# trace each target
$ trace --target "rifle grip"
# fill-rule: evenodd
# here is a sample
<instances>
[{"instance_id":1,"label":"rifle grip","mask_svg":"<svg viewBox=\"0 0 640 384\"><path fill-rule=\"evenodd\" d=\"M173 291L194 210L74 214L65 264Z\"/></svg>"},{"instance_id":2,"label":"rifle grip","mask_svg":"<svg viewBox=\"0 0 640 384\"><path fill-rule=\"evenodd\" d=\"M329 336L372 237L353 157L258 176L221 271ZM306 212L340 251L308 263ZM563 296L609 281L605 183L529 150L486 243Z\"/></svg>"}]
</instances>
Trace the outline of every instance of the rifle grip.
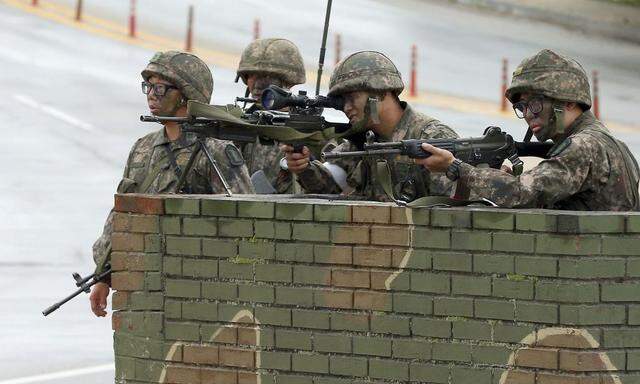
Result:
<instances>
[{"instance_id":1,"label":"rifle grip","mask_svg":"<svg viewBox=\"0 0 640 384\"><path fill-rule=\"evenodd\" d=\"M296 153L302 153L304 146L304 144L300 143L297 143L293 144L293 152Z\"/></svg>"}]
</instances>

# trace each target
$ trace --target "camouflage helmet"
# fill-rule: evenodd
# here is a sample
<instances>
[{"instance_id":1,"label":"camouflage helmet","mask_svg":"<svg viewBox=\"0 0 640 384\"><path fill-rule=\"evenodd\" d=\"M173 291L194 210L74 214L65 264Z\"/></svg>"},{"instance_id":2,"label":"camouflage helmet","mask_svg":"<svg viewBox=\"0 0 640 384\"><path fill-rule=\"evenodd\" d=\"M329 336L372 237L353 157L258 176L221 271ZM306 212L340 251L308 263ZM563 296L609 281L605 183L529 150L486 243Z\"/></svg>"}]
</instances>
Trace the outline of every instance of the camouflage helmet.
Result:
<instances>
[{"instance_id":1,"label":"camouflage helmet","mask_svg":"<svg viewBox=\"0 0 640 384\"><path fill-rule=\"evenodd\" d=\"M590 86L587 75L581 65L576 61L558 54L548 49L544 49L533 56L524 59L514 71L510 87L506 91L505 95L512 103L517 102L521 93L541 94L560 101L575 102L584 105L588 110L591 106Z\"/></svg>"},{"instance_id":2,"label":"camouflage helmet","mask_svg":"<svg viewBox=\"0 0 640 384\"><path fill-rule=\"evenodd\" d=\"M302 57L296 45L287 39L279 38L256 39L246 47L242 53L237 72L236 83L239 77L246 83L246 75L255 72L265 73L277 76L281 78L289 85L296 85L306 83L306 73Z\"/></svg>"},{"instance_id":3,"label":"camouflage helmet","mask_svg":"<svg viewBox=\"0 0 640 384\"><path fill-rule=\"evenodd\" d=\"M210 102L213 89L213 80L211 72L207 65L197 56L187 53L176 51L167 51L163 52L157 52L151 59L148 65L141 73L146 82L151 77L155 75L159 76L173 83L182 93L187 100L195 100L206 103Z\"/></svg>"},{"instance_id":4,"label":"camouflage helmet","mask_svg":"<svg viewBox=\"0 0 640 384\"><path fill-rule=\"evenodd\" d=\"M390 59L382 53L374 51L361 51L353 54L347 57L339 63L331 75L328 96L333 96L354 91L369 91L380 92L389 91L393 92L397 95L405 88L399 71Z\"/></svg>"}]
</instances>

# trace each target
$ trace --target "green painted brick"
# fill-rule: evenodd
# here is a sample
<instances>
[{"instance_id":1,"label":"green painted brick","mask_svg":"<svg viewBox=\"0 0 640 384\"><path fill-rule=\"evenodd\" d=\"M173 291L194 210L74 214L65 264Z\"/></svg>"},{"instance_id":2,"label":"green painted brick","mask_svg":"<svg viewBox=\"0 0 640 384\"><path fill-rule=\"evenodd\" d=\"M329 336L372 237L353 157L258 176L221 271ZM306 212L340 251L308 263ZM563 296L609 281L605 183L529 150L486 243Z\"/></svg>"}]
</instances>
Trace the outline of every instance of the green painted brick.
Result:
<instances>
[{"instance_id":1,"label":"green painted brick","mask_svg":"<svg viewBox=\"0 0 640 384\"><path fill-rule=\"evenodd\" d=\"M602 253L606 255L619 255L638 256L640 252L640 236L634 235L628 235L626 236L619 235L615 236L603 236L602 241Z\"/></svg>"},{"instance_id":2,"label":"green painted brick","mask_svg":"<svg viewBox=\"0 0 640 384\"><path fill-rule=\"evenodd\" d=\"M144 251L147 253L156 253L161 252L161 238L159 235L153 234L148 234L144 236Z\"/></svg>"},{"instance_id":3,"label":"green painted brick","mask_svg":"<svg viewBox=\"0 0 640 384\"><path fill-rule=\"evenodd\" d=\"M275 223L277 222L266 220L254 220L254 235L256 239L275 239Z\"/></svg>"},{"instance_id":4,"label":"green painted brick","mask_svg":"<svg viewBox=\"0 0 640 384\"><path fill-rule=\"evenodd\" d=\"M313 205L304 203L276 203L275 212L275 218L282 220L294 220L313 221Z\"/></svg>"},{"instance_id":5,"label":"green painted brick","mask_svg":"<svg viewBox=\"0 0 640 384\"><path fill-rule=\"evenodd\" d=\"M200 215L200 200L194 199L189 199L182 196L179 198L165 198L165 214L190 215Z\"/></svg>"},{"instance_id":6,"label":"green painted brick","mask_svg":"<svg viewBox=\"0 0 640 384\"><path fill-rule=\"evenodd\" d=\"M472 345L472 355L473 363L479 364L500 365L504 365L508 361L510 356L513 351L505 346L483 345Z\"/></svg>"},{"instance_id":7,"label":"green painted brick","mask_svg":"<svg viewBox=\"0 0 640 384\"><path fill-rule=\"evenodd\" d=\"M474 306L475 317L480 318L507 320L515 320L515 304L513 300L502 300L480 299L476 299Z\"/></svg>"},{"instance_id":8,"label":"green painted brick","mask_svg":"<svg viewBox=\"0 0 640 384\"><path fill-rule=\"evenodd\" d=\"M452 294L458 295L491 296L491 277L459 275L453 275L451 279L452 283Z\"/></svg>"},{"instance_id":9,"label":"green painted brick","mask_svg":"<svg viewBox=\"0 0 640 384\"><path fill-rule=\"evenodd\" d=\"M548 277L555 277L558 273L558 259L551 257L537 257L519 256L515 258L515 271L517 274L526 275Z\"/></svg>"},{"instance_id":10,"label":"green painted brick","mask_svg":"<svg viewBox=\"0 0 640 384\"><path fill-rule=\"evenodd\" d=\"M303 328L319 329L323 329L327 330L330 329L330 316L329 312L325 312L317 311L294 309L292 312L292 323L294 327Z\"/></svg>"},{"instance_id":11,"label":"green painted brick","mask_svg":"<svg viewBox=\"0 0 640 384\"><path fill-rule=\"evenodd\" d=\"M144 275L144 289L147 291L158 291L162 290L162 274L158 272L146 272Z\"/></svg>"},{"instance_id":12,"label":"green painted brick","mask_svg":"<svg viewBox=\"0 0 640 384\"><path fill-rule=\"evenodd\" d=\"M323 267L300 265L295 265L293 268L293 279L294 283L309 285L330 285L331 281L331 269L327 267Z\"/></svg>"},{"instance_id":13,"label":"green painted brick","mask_svg":"<svg viewBox=\"0 0 640 384\"><path fill-rule=\"evenodd\" d=\"M454 230L451 234L451 239L452 249L465 250L483 250L487 251L491 249L491 233L482 231L458 231Z\"/></svg>"},{"instance_id":14,"label":"green painted brick","mask_svg":"<svg viewBox=\"0 0 640 384\"><path fill-rule=\"evenodd\" d=\"M350 206L331 205L325 204L315 204L314 207L314 217L315 221L327 222L352 222L352 207Z\"/></svg>"},{"instance_id":15,"label":"green painted brick","mask_svg":"<svg viewBox=\"0 0 640 384\"><path fill-rule=\"evenodd\" d=\"M400 293L393 293L393 308L394 312L405 313L413 313L427 315L433 313L433 301L432 297L423 295Z\"/></svg>"},{"instance_id":16,"label":"green painted brick","mask_svg":"<svg viewBox=\"0 0 640 384\"><path fill-rule=\"evenodd\" d=\"M119 356L115 356L115 379L120 381L131 380L135 379L135 359Z\"/></svg>"},{"instance_id":17,"label":"green painted brick","mask_svg":"<svg viewBox=\"0 0 640 384\"><path fill-rule=\"evenodd\" d=\"M253 314L253 306L249 305L230 303L218 303L218 313L219 321L227 322L238 321L234 320L241 311L247 312Z\"/></svg>"},{"instance_id":18,"label":"green painted brick","mask_svg":"<svg viewBox=\"0 0 640 384\"><path fill-rule=\"evenodd\" d=\"M254 240L243 240L239 242L238 255L243 258L254 259L272 260L275 259L275 243L266 241Z\"/></svg>"},{"instance_id":19,"label":"green painted brick","mask_svg":"<svg viewBox=\"0 0 640 384\"><path fill-rule=\"evenodd\" d=\"M451 377L452 383L461 384L492 384L492 373L489 369L454 366L451 369Z\"/></svg>"},{"instance_id":20,"label":"green painted brick","mask_svg":"<svg viewBox=\"0 0 640 384\"><path fill-rule=\"evenodd\" d=\"M473 299L462 298L442 297L435 297L434 300L434 314L438 315L451 316L456 316L473 317L473 312L474 306Z\"/></svg>"},{"instance_id":21,"label":"green painted brick","mask_svg":"<svg viewBox=\"0 0 640 384\"><path fill-rule=\"evenodd\" d=\"M630 215L626 216L627 221L626 226L626 232L631 233L640 233L640 215L634 214L636 215Z\"/></svg>"},{"instance_id":22,"label":"green painted brick","mask_svg":"<svg viewBox=\"0 0 640 384\"><path fill-rule=\"evenodd\" d=\"M281 240L289 240L291 239L292 231L291 224L286 222L276 222L275 225L275 238Z\"/></svg>"},{"instance_id":23,"label":"green painted brick","mask_svg":"<svg viewBox=\"0 0 640 384\"><path fill-rule=\"evenodd\" d=\"M531 280L511 280L507 278L499 278L493 278L493 296L506 298L527 299L533 299L534 293L534 282Z\"/></svg>"},{"instance_id":24,"label":"green painted brick","mask_svg":"<svg viewBox=\"0 0 640 384\"><path fill-rule=\"evenodd\" d=\"M412 359L427 360L431 360L431 354L432 344L429 342L420 340L404 339L395 339L392 343L392 354L394 358L401 358Z\"/></svg>"},{"instance_id":25,"label":"green painted brick","mask_svg":"<svg viewBox=\"0 0 640 384\"><path fill-rule=\"evenodd\" d=\"M229 258L234 257L238 254L238 241L234 239L209 239L205 238L202 243L203 251L203 255L209 257Z\"/></svg>"},{"instance_id":26,"label":"green painted brick","mask_svg":"<svg viewBox=\"0 0 640 384\"><path fill-rule=\"evenodd\" d=\"M582 213L577 216L580 230L581 233L620 233L624 232L625 225L624 220L624 216L612 214L608 212L606 213Z\"/></svg>"},{"instance_id":27,"label":"green painted brick","mask_svg":"<svg viewBox=\"0 0 640 384\"><path fill-rule=\"evenodd\" d=\"M406 261L405 269L413 269L428 270L432 269L432 255L431 251L427 250L415 249L411 249L410 257ZM402 260L408 255L408 251L404 249L393 249L392 256L394 260L398 260L395 264L399 265Z\"/></svg>"},{"instance_id":28,"label":"green painted brick","mask_svg":"<svg viewBox=\"0 0 640 384\"><path fill-rule=\"evenodd\" d=\"M365 358L354 357L348 356L330 356L330 373L336 375L350 376L363 377L367 376L368 370L368 360Z\"/></svg>"},{"instance_id":29,"label":"green painted brick","mask_svg":"<svg viewBox=\"0 0 640 384\"><path fill-rule=\"evenodd\" d=\"M472 271L472 254L453 252L436 252L432 254L433 260L433 270L457 271L470 272Z\"/></svg>"},{"instance_id":30,"label":"green painted brick","mask_svg":"<svg viewBox=\"0 0 640 384\"><path fill-rule=\"evenodd\" d=\"M245 238L254 236L253 221L248 219L222 218L218 218L218 236L223 237Z\"/></svg>"},{"instance_id":31,"label":"green painted brick","mask_svg":"<svg viewBox=\"0 0 640 384\"><path fill-rule=\"evenodd\" d=\"M218 260L194 259L188 259L184 258L182 264L183 276L202 278L218 278Z\"/></svg>"},{"instance_id":32,"label":"green painted brick","mask_svg":"<svg viewBox=\"0 0 640 384\"><path fill-rule=\"evenodd\" d=\"M181 223L179 217L161 217L160 222L161 230L163 234L181 234Z\"/></svg>"},{"instance_id":33,"label":"green painted brick","mask_svg":"<svg viewBox=\"0 0 640 384\"><path fill-rule=\"evenodd\" d=\"M292 315L290 309L283 308L267 307L255 307L255 315L258 321L262 324L278 326L290 327L292 323L291 320Z\"/></svg>"},{"instance_id":34,"label":"green painted brick","mask_svg":"<svg viewBox=\"0 0 640 384\"><path fill-rule=\"evenodd\" d=\"M200 339L200 325L196 323L176 322L166 321L164 327L164 335L167 340L197 341L201 340Z\"/></svg>"},{"instance_id":35,"label":"green painted brick","mask_svg":"<svg viewBox=\"0 0 640 384\"><path fill-rule=\"evenodd\" d=\"M320 373L329 373L329 361L328 356L324 355L306 354L302 354L298 353L292 355L292 370L297 372Z\"/></svg>"},{"instance_id":36,"label":"green painted brick","mask_svg":"<svg viewBox=\"0 0 640 384\"><path fill-rule=\"evenodd\" d=\"M276 331L276 345L278 348L291 349L306 350L308 351L312 349L312 335L310 332L306 332L287 330L278 328Z\"/></svg>"},{"instance_id":37,"label":"green painted brick","mask_svg":"<svg viewBox=\"0 0 640 384\"><path fill-rule=\"evenodd\" d=\"M490 341L492 337L492 328L491 324L485 321L459 320L452 323L453 338L462 339L481 340Z\"/></svg>"},{"instance_id":38,"label":"green painted brick","mask_svg":"<svg viewBox=\"0 0 640 384\"><path fill-rule=\"evenodd\" d=\"M182 302L180 301L176 301L168 299L166 299L164 305L165 316L168 318L176 319L180 319L182 316Z\"/></svg>"},{"instance_id":39,"label":"green painted brick","mask_svg":"<svg viewBox=\"0 0 640 384\"><path fill-rule=\"evenodd\" d=\"M468 228L470 228L472 222L471 213L468 209L450 208L443 209L439 208L431 209L431 219L430 217L431 226L438 227Z\"/></svg>"},{"instance_id":40,"label":"green painted brick","mask_svg":"<svg viewBox=\"0 0 640 384\"><path fill-rule=\"evenodd\" d=\"M529 234L523 234L507 232L493 233L493 249L497 251L507 252L528 253L530 254L534 252L535 235Z\"/></svg>"},{"instance_id":41,"label":"green painted brick","mask_svg":"<svg viewBox=\"0 0 640 384\"><path fill-rule=\"evenodd\" d=\"M243 301L263 303L274 303L275 299L275 291L274 287L263 285L242 284L238 284L238 296L239 300Z\"/></svg>"},{"instance_id":42,"label":"green painted brick","mask_svg":"<svg viewBox=\"0 0 640 384\"><path fill-rule=\"evenodd\" d=\"M451 247L451 232L448 230L444 230L429 228L427 229L418 227L411 232L411 245L420 248L442 248L447 249Z\"/></svg>"},{"instance_id":43,"label":"green painted brick","mask_svg":"<svg viewBox=\"0 0 640 384\"><path fill-rule=\"evenodd\" d=\"M442 338L450 338L452 334L452 322L447 320L432 319L416 317L412 318L411 327L412 336L420 336Z\"/></svg>"},{"instance_id":44,"label":"green painted brick","mask_svg":"<svg viewBox=\"0 0 640 384\"><path fill-rule=\"evenodd\" d=\"M583 255L600 255L600 239L598 236L588 235L563 235L541 234L536 234L536 253L541 254Z\"/></svg>"},{"instance_id":45,"label":"green painted brick","mask_svg":"<svg viewBox=\"0 0 640 384\"><path fill-rule=\"evenodd\" d=\"M364 314L356 314L337 312L331 313L331 329L334 330L344 331L369 332L369 316Z\"/></svg>"},{"instance_id":46,"label":"green painted brick","mask_svg":"<svg viewBox=\"0 0 640 384\"><path fill-rule=\"evenodd\" d=\"M635 327L628 329L604 329L603 336L603 347L608 348L636 348L640 347L640 327Z\"/></svg>"},{"instance_id":47,"label":"green painted brick","mask_svg":"<svg viewBox=\"0 0 640 384\"><path fill-rule=\"evenodd\" d=\"M516 215L516 230L524 231L547 232L557 232L557 216L549 214L548 212L518 212Z\"/></svg>"},{"instance_id":48,"label":"green painted brick","mask_svg":"<svg viewBox=\"0 0 640 384\"><path fill-rule=\"evenodd\" d=\"M424 272L412 272L410 276L410 286L412 291L436 293L446 294L450 293L450 275Z\"/></svg>"},{"instance_id":49,"label":"green painted brick","mask_svg":"<svg viewBox=\"0 0 640 384\"><path fill-rule=\"evenodd\" d=\"M316 244L314 247L314 260L316 263L327 264L352 264L352 247L348 246L336 246L320 245Z\"/></svg>"},{"instance_id":50,"label":"green painted brick","mask_svg":"<svg viewBox=\"0 0 640 384\"><path fill-rule=\"evenodd\" d=\"M253 280L253 264L241 264L228 261L222 259L219 263L219 277L223 279L251 280Z\"/></svg>"},{"instance_id":51,"label":"green painted brick","mask_svg":"<svg viewBox=\"0 0 640 384\"><path fill-rule=\"evenodd\" d=\"M326 224L306 223L293 223L292 240L315 242L330 242L330 226Z\"/></svg>"},{"instance_id":52,"label":"green painted brick","mask_svg":"<svg viewBox=\"0 0 640 384\"><path fill-rule=\"evenodd\" d=\"M324 352L343 353L347 354L352 352L352 345L351 337L346 335L340 334L329 334L319 333L314 335L314 351Z\"/></svg>"},{"instance_id":53,"label":"green painted brick","mask_svg":"<svg viewBox=\"0 0 640 384\"><path fill-rule=\"evenodd\" d=\"M278 282L288 283L292 282L292 266L284 264L257 264L255 267L257 281Z\"/></svg>"},{"instance_id":54,"label":"green painted brick","mask_svg":"<svg viewBox=\"0 0 640 384\"><path fill-rule=\"evenodd\" d=\"M233 283L223 282L202 282L202 296L209 299L234 300L238 298L238 288L237 284Z\"/></svg>"},{"instance_id":55,"label":"green painted brick","mask_svg":"<svg viewBox=\"0 0 640 384\"><path fill-rule=\"evenodd\" d=\"M408 336L410 333L410 318L392 315L388 315L372 314L370 319L371 325L371 332L378 333L400 335Z\"/></svg>"},{"instance_id":56,"label":"green painted brick","mask_svg":"<svg viewBox=\"0 0 640 384\"><path fill-rule=\"evenodd\" d=\"M629 277L640 277L640 258L629 258L627 259L626 268L626 276Z\"/></svg>"},{"instance_id":57,"label":"green painted brick","mask_svg":"<svg viewBox=\"0 0 640 384\"><path fill-rule=\"evenodd\" d=\"M313 294L314 290L312 288L292 287L275 287L276 297L276 303L284 305L294 305L306 307L313 307Z\"/></svg>"},{"instance_id":58,"label":"green painted brick","mask_svg":"<svg viewBox=\"0 0 640 384\"><path fill-rule=\"evenodd\" d=\"M377 378L395 380L408 380L409 374L409 363L393 360L369 359L369 376L373 378Z\"/></svg>"},{"instance_id":59,"label":"green painted brick","mask_svg":"<svg viewBox=\"0 0 640 384\"><path fill-rule=\"evenodd\" d=\"M276 243L276 259L280 261L303 262L308 263L312 263L314 258L313 251L313 244L293 243Z\"/></svg>"},{"instance_id":60,"label":"green painted brick","mask_svg":"<svg viewBox=\"0 0 640 384\"><path fill-rule=\"evenodd\" d=\"M640 370L640 351L638 350L629 350L631 351L627 351L626 357L627 361L627 365L626 366L627 370Z\"/></svg>"},{"instance_id":61,"label":"green painted brick","mask_svg":"<svg viewBox=\"0 0 640 384\"><path fill-rule=\"evenodd\" d=\"M449 384L449 366L445 365L427 364L411 362L410 365L410 381L415 382L425 382L443 384Z\"/></svg>"},{"instance_id":62,"label":"green painted brick","mask_svg":"<svg viewBox=\"0 0 640 384\"><path fill-rule=\"evenodd\" d=\"M515 325L498 323L494 325L493 336L493 340L497 342L510 343L519 343L526 337L535 331L535 327L531 325Z\"/></svg>"},{"instance_id":63,"label":"green painted brick","mask_svg":"<svg viewBox=\"0 0 640 384\"><path fill-rule=\"evenodd\" d=\"M567 282L550 280L536 282L536 300L563 302L586 303L595 303L599 301L599 286L597 282L574 282L576 281Z\"/></svg>"},{"instance_id":64,"label":"green painted brick","mask_svg":"<svg viewBox=\"0 0 640 384\"><path fill-rule=\"evenodd\" d=\"M604 278L625 277L625 259L607 259L585 258L578 258L576 259L560 259L558 264L559 270L559 277L576 278L581 279Z\"/></svg>"},{"instance_id":65,"label":"green painted brick","mask_svg":"<svg viewBox=\"0 0 640 384\"><path fill-rule=\"evenodd\" d=\"M539 323L558 324L558 305L554 304L547 304L527 302L517 301L516 304L516 319L519 321L523 321Z\"/></svg>"},{"instance_id":66,"label":"green painted brick","mask_svg":"<svg viewBox=\"0 0 640 384\"><path fill-rule=\"evenodd\" d=\"M184 302L182 305L182 316L184 319L195 320L210 321L214 321L218 320L217 303L188 302Z\"/></svg>"},{"instance_id":67,"label":"green painted brick","mask_svg":"<svg viewBox=\"0 0 640 384\"><path fill-rule=\"evenodd\" d=\"M640 323L640 305L629 305L628 308L628 323L631 325L639 325Z\"/></svg>"},{"instance_id":68,"label":"green painted brick","mask_svg":"<svg viewBox=\"0 0 640 384\"><path fill-rule=\"evenodd\" d=\"M493 210L474 210L472 213L473 228L480 229L490 229L513 230L515 223L514 215L513 212Z\"/></svg>"},{"instance_id":69,"label":"green painted brick","mask_svg":"<svg viewBox=\"0 0 640 384\"><path fill-rule=\"evenodd\" d=\"M163 272L167 275L182 275L182 258L178 257L172 257L166 256L164 259L163 268Z\"/></svg>"},{"instance_id":70,"label":"green painted brick","mask_svg":"<svg viewBox=\"0 0 640 384\"><path fill-rule=\"evenodd\" d=\"M391 349L392 343L391 339L354 336L353 339L353 354L389 357L391 356Z\"/></svg>"},{"instance_id":71,"label":"green painted brick","mask_svg":"<svg viewBox=\"0 0 640 384\"><path fill-rule=\"evenodd\" d=\"M164 306L164 295L160 292L132 292L130 298L130 302L131 310L162 310Z\"/></svg>"},{"instance_id":72,"label":"green painted brick","mask_svg":"<svg viewBox=\"0 0 640 384\"><path fill-rule=\"evenodd\" d=\"M184 217L183 220L183 225L182 230L184 235L190 235L215 236L217 233L217 218L194 218Z\"/></svg>"},{"instance_id":73,"label":"green painted brick","mask_svg":"<svg viewBox=\"0 0 640 384\"><path fill-rule=\"evenodd\" d=\"M454 343L436 342L433 343L432 356L433 360L467 362L471 362L471 344Z\"/></svg>"},{"instance_id":74,"label":"green painted brick","mask_svg":"<svg viewBox=\"0 0 640 384\"><path fill-rule=\"evenodd\" d=\"M260 351L260 367L266 369L275 369L289 371L291 368L291 353L274 351Z\"/></svg>"},{"instance_id":75,"label":"green painted brick","mask_svg":"<svg viewBox=\"0 0 640 384\"><path fill-rule=\"evenodd\" d=\"M604 305L599 305L594 306L580 305L560 305L560 320L562 324L581 325L594 325L617 324L626 324L626 311L625 306L619 305Z\"/></svg>"},{"instance_id":76,"label":"green painted brick","mask_svg":"<svg viewBox=\"0 0 640 384\"><path fill-rule=\"evenodd\" d=\"M202 215L213 216L220 216L235 217L237 214L237 202L229 200L212 200L206 199L202 201Z\"/></svg>"},{"instance_id":77,"label":"green painted brick","mask_svg":"<svg viewBox=\"0 0 640 384\"><path fill-rule=\"evenodd\" d=\"M167 254L180 255L201 255L201 238L190 238L167 236L166 239L166 250Z\"/></svg>"},{"instance_id":78,"label":"green painted brick","mask_svg":"<svg viewBox=\"0 0 640 384\"><path fill-rule=\"evenodd\" d=\"M503 274L514 273L515 267L514 256L510 255L501 255L479 254L473 254L473 271L477 273L492 273Z\"/></svg>"},{"instance_id":79,"label":"green painted brick","mask_svg":"<svg viewBox=\"0 0 640 384\"><path fill-rule=\"evenodd\" d=\"M580 233L580 228L579 223L578 216L574 215L570 213L566 214L562 212L559 212L554 215L557 217L557 226L558 224L557 232L562 233L572 233L576 234Z\"/></svg>"},{"instance_id":80,"label":"green painted brick","mask_svg":"<svg viewBox=\"0 0 640 384\"><path fill-rule=\"evenodd\" d=\"M196 298L200 298L200 290L201 286L199 281L190 280L172 279L165 279L165 292L168 297L175 297Z\"/></svg>"},{"instance_id":81,"label":"green painted brick","mask_svg":"<svg viewBox=\"0 0 640 384\"><path fill-rule=\"evenodd\" d=\"M313 379L311 376L307 376L291 375L278 373L275 377L277 384L313 384Z\"/></svg>"},{"instance_id":82,"label":"green painted brick","mask_svg":"<svg viewBox=\"0 0 640 384\"><path fill-rule=\"evenodd\" d=\"M263 201L238 201L237 206L238 217L263 218L269 219L274 217L274 213L275 203L271 202Z\"/></svg>"}]
</instances>

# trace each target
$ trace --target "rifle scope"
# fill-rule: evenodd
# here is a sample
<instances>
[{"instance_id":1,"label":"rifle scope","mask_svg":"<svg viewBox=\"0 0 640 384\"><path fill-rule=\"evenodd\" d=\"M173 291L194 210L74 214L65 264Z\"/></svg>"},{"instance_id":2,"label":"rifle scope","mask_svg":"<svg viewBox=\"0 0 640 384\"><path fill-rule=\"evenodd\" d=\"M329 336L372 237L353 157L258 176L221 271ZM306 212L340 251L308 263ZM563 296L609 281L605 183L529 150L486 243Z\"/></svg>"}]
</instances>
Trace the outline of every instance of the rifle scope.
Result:
<instances>
[{"instance_id":1,"label":"rifle scope","mask_svg":"<svg viewBox=\"0 0 640 384\"><path fill-rule=\"evenodd\" d=\"M343 110L344 104L344 99L341 97L332 97L318 96L315 98L308 98L306 91L299 91L298 95L295 95L291 92L285 89L272 85L263 91L261 98L261 103L264 108L268 110L279 110L287 107L308 108L330 108L338 110Z\"/></svg>"}]
</instances>

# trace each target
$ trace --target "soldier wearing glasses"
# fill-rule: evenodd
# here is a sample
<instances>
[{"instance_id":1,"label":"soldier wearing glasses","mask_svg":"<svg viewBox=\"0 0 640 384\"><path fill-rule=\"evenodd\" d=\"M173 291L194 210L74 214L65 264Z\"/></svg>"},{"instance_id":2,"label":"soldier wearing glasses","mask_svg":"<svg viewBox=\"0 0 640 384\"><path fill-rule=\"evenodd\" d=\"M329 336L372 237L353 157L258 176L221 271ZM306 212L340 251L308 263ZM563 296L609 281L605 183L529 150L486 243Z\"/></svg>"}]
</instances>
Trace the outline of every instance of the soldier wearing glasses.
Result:
<instances>
[{"instance_id":1,"label":"soldier wearing glasses","mask_svg":"<svg viewBox=\"0 0 640 384\"><path fill-rule=\"evenodd\" d=\"M186 163L199 144L194 134L183 132L183 125L175 122L167 122L164 127L141 138L135 143L129 155L122 179L117 188L117 193L138 193L157 194L174 192L174 188L185 168ZM186 53L169 51L156 53L142 72L142 91L146 96L149 109L154 116L185 117L187 101L194 99L209 104L213 88L212 74L206 64L196 56ZM233 193L253 193L247 169L240 151L230 142L209 138L204 143ZM207 194L226 193L219 175L206 158L204 153L200 152L180 192L186 193ZM97 265L96 273L101 273L110 259L113 212L111 212L105 224L103 233L93 246L94 259ZM91 308L96 316L106 316L106 301L109 291L109 281L95 284L90 295Z\"/></svg>"},{"instance_id":2,"label":"soldier wearing glasses","mask_svg":"<svg viewBox=\"0 0 640 384\"><path fill-rule=\"evenodd\" d=\"M470 188L473 196L486 198L503 207L530 207L573 210L588 210L635 211L640 209L639 192L639 171L637 163L625 144L614 138L605 126L590 111L591 104L590 87L585 71L576 61L549 50L543 50L533 56L525 59L514 72L511 85L506 92L506 96L512 103L517 116L526 120L530 130L539 141L551 140L555 144L549 153L549 158L530 170L517 177L501 170L476 168L455 158L450 152L426 144L422 147L433 155L428 158L415 161L433 172L444 172L452 180L457 180Z\"/></svg>"}]
</instances>

